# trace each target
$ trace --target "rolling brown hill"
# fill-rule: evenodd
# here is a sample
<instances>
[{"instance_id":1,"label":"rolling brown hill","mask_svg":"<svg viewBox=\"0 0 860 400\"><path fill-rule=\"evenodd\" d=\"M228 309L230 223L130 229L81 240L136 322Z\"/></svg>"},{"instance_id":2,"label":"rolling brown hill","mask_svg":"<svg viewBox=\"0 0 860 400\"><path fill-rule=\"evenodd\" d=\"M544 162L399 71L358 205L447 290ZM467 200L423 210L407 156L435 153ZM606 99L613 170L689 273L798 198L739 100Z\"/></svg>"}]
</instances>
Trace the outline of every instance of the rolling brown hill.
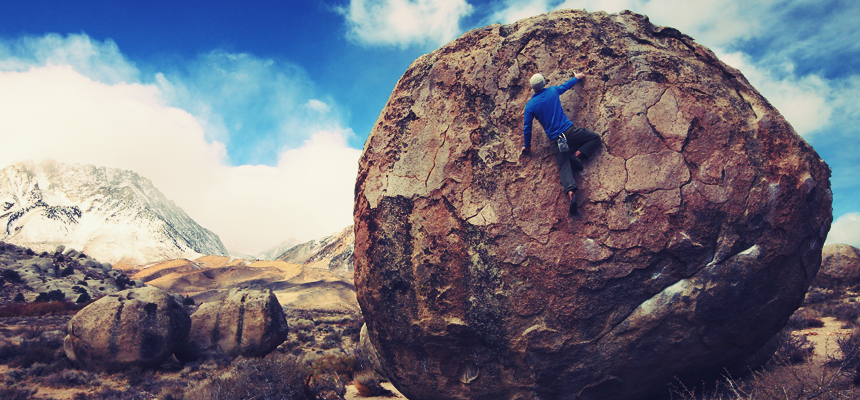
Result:
<instances>
[{"instance_id":1,"label":"rolling brown hill","mask_svg":"<svg viewBox=\"0 0 860 400\"><path fill-rule=\"evenodd\" d=\"M289 250L275 261L246 260L220 256L205 256L195 259L175 259L127 271L133 278L170 292L192 297L197 302L209 301L223 295L232 287L254 285L265 287L273 290L284 308L325 311L359 312L353 281L352 254L354 239L351 226L340 232L322 239L300 244Z\"/></svg>"}]
</instances>

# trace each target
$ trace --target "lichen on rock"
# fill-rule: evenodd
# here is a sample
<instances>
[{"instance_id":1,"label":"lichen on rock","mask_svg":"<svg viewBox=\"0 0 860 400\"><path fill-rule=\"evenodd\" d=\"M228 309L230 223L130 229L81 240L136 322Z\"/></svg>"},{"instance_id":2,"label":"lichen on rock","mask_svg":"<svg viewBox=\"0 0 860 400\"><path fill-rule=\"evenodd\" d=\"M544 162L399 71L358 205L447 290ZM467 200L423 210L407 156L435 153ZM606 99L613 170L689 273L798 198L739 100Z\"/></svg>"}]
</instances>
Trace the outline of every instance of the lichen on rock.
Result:
<instances>
[{"instance_id":1,"label":"lichen on rock","mask_svg":"<svg viewBox=\"0 0 860 400\"><path fill-rule=\"evenodd\" d=\"M820 265L822 246L832 219L829 167L738 71L721 62L711 51L675 29L653 26L644 15L563 10L504 25L476 29L414 62L400 79L364 146L355 192L355 281L370 340L387 377L409 399L639 399L658 393L673 380L694 381L744 362L779 330L798 306ZM600 133L604 145L577 176L582 217L570 218L548 141L536 123L532 155L521 155L523 108L532 94L527 78L538 71L556 85L583 71L586 80L560 98L573 123Z\"/></svg>"}]
</instances>

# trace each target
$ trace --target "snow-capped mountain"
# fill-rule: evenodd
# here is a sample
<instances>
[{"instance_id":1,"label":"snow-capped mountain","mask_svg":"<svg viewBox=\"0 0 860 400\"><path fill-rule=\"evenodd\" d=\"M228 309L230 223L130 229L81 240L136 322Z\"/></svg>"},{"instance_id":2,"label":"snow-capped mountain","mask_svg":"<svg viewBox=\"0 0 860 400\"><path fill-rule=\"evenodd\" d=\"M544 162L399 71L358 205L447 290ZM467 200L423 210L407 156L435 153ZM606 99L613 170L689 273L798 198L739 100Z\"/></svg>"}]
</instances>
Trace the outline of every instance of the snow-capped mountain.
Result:
<instances>
[{"instance_id":1,"label":"snow-capped mountain","mask_svg":"<svg viewBox=\"0 0 860 400\"><path fill-rule=\"evenodd\" d=\"M260 260L276 260L279 256L283 254L288 250L294 247L299 244L298 240L294 238L290 238L264 251L257 254L256 258Z\"/></svg>"},{"instance_id":2,"label":"snow-capped mountain","mask_svg":"<svg viewBox=\"0 0 860 400\"><path fill-rule=\"evenodd\" d=\"M21 162L0 170L0 241L32 248L37 252L52 251L61 244L82 252L103 262L139 265L170 259L206 254L213 255L227 255L227 251L216 234L196 224L184 211L169 200L148 180L131 171L88 165L71 165L49 161L36 164L29 162Z\"/></svg>"},{"instance_id":3,"label":"snow-capped mountain","mask_svg":"<svg viewBox=\"0 0 860 400\"><path fill-rule=\"evenodd\" d=\"M353 226L351 225L341 231L326 237L296 245L278 256L276 260L285 261L289 263L300 264L309 268L326 269L342 277L352 278L354 271L353 257L355 238Z\"/></svg>"}]
</instances>

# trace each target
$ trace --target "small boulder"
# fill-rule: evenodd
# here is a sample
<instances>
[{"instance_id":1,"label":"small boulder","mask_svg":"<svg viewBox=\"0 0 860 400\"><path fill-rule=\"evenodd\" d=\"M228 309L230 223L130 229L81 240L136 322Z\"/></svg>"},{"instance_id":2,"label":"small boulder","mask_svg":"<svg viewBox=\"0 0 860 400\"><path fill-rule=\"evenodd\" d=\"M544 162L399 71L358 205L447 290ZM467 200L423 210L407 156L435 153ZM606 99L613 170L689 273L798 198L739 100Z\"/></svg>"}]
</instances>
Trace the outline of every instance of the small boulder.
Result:
<instances>
[{"instance_id":1,"label":"small boulder","mask_svg":"<svg viewBox=\"0 0 860 400\"><path fill-rule=\"evenodd\" d=\"M860 283L860 249L846 244L831 244L823 247L822 252L822 260L821 267L815 279L815 285L819 286L852 285Z\"/></svg>"},{"instance_id":2,"label":"small boulder","mask_svg":"<svg viewBox=\"0 0 860 400\"><path fill-rule=\"evenodd\" d=\"M188 335L191 324L188 314L165 292L153 286L122 291L102 298L78 312L68 323L68 334L64 340L64 349L68 358L76 364L91 369L106 371L115 371L136 368L150 368L158 366L174 352L176 345L182 343Z\"/></svg>"},{"instance_id":3,"label":"small boulder","mask_svg":"<svg viewBox=\"0 0 860 400\"><path fill-rule=\"evenodd\" d=\"M175 355L180 361L187 362L199 359L224 356L234 358L239 356L252 357L261 357L271 352L287 338L288 326L282 307L274 294L269 290L244 289L234 288L221 300L202 304L191 317L192 325L187 344L179 348Z\"/></svg>"}]
</instances>

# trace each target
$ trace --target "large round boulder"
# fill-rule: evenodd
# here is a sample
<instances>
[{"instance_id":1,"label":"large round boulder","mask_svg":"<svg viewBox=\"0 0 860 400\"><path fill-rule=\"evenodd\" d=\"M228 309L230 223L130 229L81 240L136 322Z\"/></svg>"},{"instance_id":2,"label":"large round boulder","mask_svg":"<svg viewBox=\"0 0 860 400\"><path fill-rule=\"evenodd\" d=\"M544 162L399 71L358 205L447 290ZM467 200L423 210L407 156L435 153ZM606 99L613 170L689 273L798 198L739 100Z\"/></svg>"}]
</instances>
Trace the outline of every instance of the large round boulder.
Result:
<instances>
[{"instance_id":1,"label":"large round boulder","mask_svg":"<svg viewBox=\"0 0 860 400\"><path fill-rule=\"evenodd\" d=\"M223 299L202 304L191 316L192 325L187 343L177 349L176 356L179 360L186 362L200 359L221 357L234 358L239 356L252 357L259 357L267 355L281 344L288 337L288 326L283 310L276 296L268 289L262 290L243 288L233 288Z\"/></svg>"},{"instance_id":2,"label":"large round boulder","mask_svg":"<svg viewBox=\"0 0 860 400\"><path fill-rule=\"evenodd\" d=\"M64 340L64 349L67 357L75 363L87 368L106 371L113 371L156 367L166 360L174 351L176 345L181 343L187 336L191 325L190 318L184 309L167 293L154 287L144 287L121 291L101 298L78 312L68 323L68 333Z\"/></svg>"},{"instance_id":3,"label":"large round boulder","mask_svg":"<svg viewBox=\"0 0 860 400\"><path fill-rule=\"evenodd\" d=\"M639 399L661 392L676 379L697 382L715 372L736 368L764 345L784 324L800 303L820 264L822 246L832 219L829 167L739 72L689 37L672 28L654 26L643 16L627 12L612 14L568 10L474 30L414 62L399 81L365 144L355 190L355 277L358 299L385 374L408 399ZM582 216L570 218L549 142L536 123L532 154L521 155L523 110L532 93L528 78L539 71L556 85L583 71L587 78L562 97L563 108L576 124L601 134L603 146L577 177Z\"/></svg>"},{"instance_id":4,"label":"large round boulder","mask_svg":"<svg viewBox=\"0 0 860 400\"><path fill-rule=\"evenodd\" d=\"M860 283L860 249L846 244L831 244L823 247L822 252L822 260L820 270L815 280L817 285L825 286L844 285L855 285Z\"/></svg>"}]
</instances>

